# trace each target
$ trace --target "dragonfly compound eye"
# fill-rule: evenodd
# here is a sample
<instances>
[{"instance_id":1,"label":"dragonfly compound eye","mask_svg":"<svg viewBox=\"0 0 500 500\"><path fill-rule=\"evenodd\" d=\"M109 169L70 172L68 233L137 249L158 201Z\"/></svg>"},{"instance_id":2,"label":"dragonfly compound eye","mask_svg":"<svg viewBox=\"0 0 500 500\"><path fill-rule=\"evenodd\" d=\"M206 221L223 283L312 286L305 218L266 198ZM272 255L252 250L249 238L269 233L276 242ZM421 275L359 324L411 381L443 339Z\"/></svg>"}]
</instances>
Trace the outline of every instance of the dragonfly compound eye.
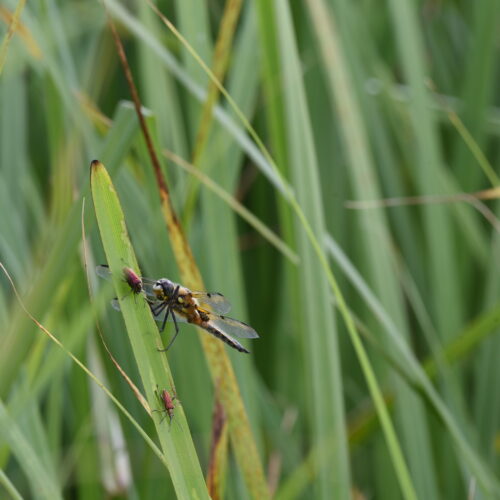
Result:
<instances>
[{"instance_id":1,"label":"dragonfly compound eye","mask_svg":"<svg viewBox=\"0 0 500 500\"><path fill-rule=\"evenodd\" d=\"M174 283L169 280L164 278L159 280L155 283L160 285L163 292L167 297L171 297L174 291Z\"/></svg>"},{"instance_id":2,"label":"dragonfly compound eye","mask_svg":"<svg viewBox=\"0 0 500 500\"><path fill-rule=\"evenodd\" d=\"M158 282L157 280L153 286L153 291L157 297L157 298L162 299L164 296L164 290L160 281L162 280L159 280Z\"/></svg>"}]
</instances>

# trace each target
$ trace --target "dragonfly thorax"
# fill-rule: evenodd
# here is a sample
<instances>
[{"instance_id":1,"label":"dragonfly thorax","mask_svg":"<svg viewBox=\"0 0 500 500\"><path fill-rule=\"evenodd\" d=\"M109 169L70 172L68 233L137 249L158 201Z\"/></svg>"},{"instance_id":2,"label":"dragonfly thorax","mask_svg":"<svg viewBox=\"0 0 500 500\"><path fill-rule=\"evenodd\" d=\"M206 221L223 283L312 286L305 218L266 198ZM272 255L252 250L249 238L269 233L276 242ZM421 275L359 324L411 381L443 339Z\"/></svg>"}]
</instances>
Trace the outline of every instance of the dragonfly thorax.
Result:
<instances>
[{"instance_id":1,"label":"dragonfly thorax","mask_svg":"<svg viewBox=\"0 0 500 500\"><path fill-rule=\"evenodd\" d=\"M154 292L160 300L165 300L169 298L174 294L175 286L173 282L165 278L156 281L153 287Z\"/></svg>"}]
</instances>

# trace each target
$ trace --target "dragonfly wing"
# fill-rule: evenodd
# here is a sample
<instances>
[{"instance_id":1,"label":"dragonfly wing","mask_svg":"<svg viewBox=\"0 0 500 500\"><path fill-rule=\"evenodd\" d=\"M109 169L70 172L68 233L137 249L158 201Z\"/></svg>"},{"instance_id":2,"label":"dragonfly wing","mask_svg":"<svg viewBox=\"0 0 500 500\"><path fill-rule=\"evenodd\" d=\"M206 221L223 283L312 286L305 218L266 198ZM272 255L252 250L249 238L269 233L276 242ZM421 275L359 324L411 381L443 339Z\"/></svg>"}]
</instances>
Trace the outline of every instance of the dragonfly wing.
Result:
<instances>
[{"instance_id":1,"label":"dragonfly wing","mask_svg":"<svg viewBox=\"0 0 500 500\"><path fill-rule=\"evenodd\" d=\"M147 296L152 299L156 299L156 295L154 292L153 288L156 282L156 281L148 278L144 278L140 277L143 285L143 289ZM96 267L96 272L99 277L109 280L111 279L111 272L108 265L100 265Z\"/></svg>"},{"instance_id":2,"label":"dragonfly wing","mask_svg":"<svg viewBox=\"0 0 500 500\"><path fill-rule=\"evenodd\" d=\"M231 305L229 301L223 295L219 293L197 292L191 292L192 297L203 307L207 307L220 314L225 314L230 311Z\"/></svg>"},{"instance_id":3,"label":"dragonfly wing","mask_svg":"<svg viewBox=\"0 0 500 500\"><path fill-rule=\"evenodd\" d=\"M106 279L111 279L111 272L108 265L98 265L96 268L96 274L100 277Z\"/></svg>"},{"instance_id":4,"label":"dragonfly wing","mask_svg":"<svg viewBox=\"0 0 500 500\"><path fill-rule=\"evenodd\" d=\"M224 316L220 316L213 314L207 313L210 319L209 323L219 330L229 335L238 337L243 338L258 338L259 336L255 330L250 326L238 320Z\"/></svg>"},{"instance_id":5,"label":"dragonfly wing","mask_svg":"<svg viewBox=\"0 0 500 500\"><path fill-rule=\"evenodd\" d=\"M154 291L154 286L156 282L155 280L152 280L148 278L141 278L142 280L143 285L143 289L147 296L153 299L156 299L157 297Z\"/></svg>"},{"instance_id":6,"label":"dragonfly wing","mask_svg":"<svg viewBox=\"0 0 500 500\"><path fill-rule=\"evenodd\" d=\"M117 298L115 298L111 300L111 304L114 309L118 311L121 311L119 302Z\"/></svg>"}]
</instances>

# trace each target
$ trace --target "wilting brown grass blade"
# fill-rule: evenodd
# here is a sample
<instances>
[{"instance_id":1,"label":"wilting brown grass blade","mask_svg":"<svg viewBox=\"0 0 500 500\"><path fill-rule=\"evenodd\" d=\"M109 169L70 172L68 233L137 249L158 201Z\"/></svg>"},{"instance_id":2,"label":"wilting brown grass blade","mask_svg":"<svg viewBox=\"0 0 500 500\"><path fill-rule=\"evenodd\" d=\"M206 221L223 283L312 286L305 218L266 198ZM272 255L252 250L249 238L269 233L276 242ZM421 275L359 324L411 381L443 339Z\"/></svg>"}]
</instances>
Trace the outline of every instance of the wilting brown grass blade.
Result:
<instances>
[{"instance_id":1,"label":"wilting brown grass blade","mask_svg":"<svg viewBox=\"0 0 500 500\"><path fill-rule=\"evenodd\" d=\"M497 199L500 195L500 188L492 188L469 194L470 193L459 193L451 195L435 195L408 197L389 198L377 200L349 200L345 202L345 207L350 209L359 210L365 210L379 208L386 208L402 206L422 205L445 204L464 202L469 204L477 210L492 226L498 232L500 232L500 222L493 212L483 203L479 200L486 200Z\"/></svg>"},{"instance_id":2,"label":"wilting brown grass blade","mask_svg":"<svg viewBox=\"0 0 500 500\"><path fill-rule=\"evenodd\" d=\"M212 500L216 500L224 498L224 479L227 462L228 434L227 421L223 406L220 402L219 398L216 398L214 410L213 414L210 456L206 481L209 494Z\"/></svg>"},{"instance_id":3,"label":"wilting brown grass blade","mask_svg":"<svg viewBox=\"0 0 500 500\"><path fill-rule=\"evenodd\" d=\"M219 396L228 417L229 431L232 445L235 452L236 458L247 486L253 497L259 499L269 498L269 493L263 469L232 365L222 343L203 333L200 338L214 384L217 386ZM160 163L147 126L141 110L141 103L127 60L124 50L111 18L109 22L131 94L150 158L153 166L158 186L162 210L176 260L183 283L189 288L201 290L205 289L202 278L178 218L173 208L167 184L160 167Z\"/></svg>"}]
</instances>

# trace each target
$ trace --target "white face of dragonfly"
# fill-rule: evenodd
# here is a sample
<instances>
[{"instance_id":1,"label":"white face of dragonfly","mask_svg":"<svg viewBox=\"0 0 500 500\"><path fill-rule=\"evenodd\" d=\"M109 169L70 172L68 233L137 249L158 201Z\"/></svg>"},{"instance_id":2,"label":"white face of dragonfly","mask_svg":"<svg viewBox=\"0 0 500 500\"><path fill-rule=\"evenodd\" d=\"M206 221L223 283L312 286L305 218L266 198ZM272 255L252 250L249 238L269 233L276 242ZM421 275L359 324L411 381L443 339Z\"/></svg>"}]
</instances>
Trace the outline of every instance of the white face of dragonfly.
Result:
<instances>
[{"instance_id":1,"label":"white face of dragonfly","mask_svg":"<svg viewBox=\"0 0 500 500\"><path fill-rule=\"evenodd\" d=\"M167 300L173 295L175 288L174 283L169 280L165 278L156 281L153 287L153 290L159 300Z\"/></svg>"}]
</instances>

